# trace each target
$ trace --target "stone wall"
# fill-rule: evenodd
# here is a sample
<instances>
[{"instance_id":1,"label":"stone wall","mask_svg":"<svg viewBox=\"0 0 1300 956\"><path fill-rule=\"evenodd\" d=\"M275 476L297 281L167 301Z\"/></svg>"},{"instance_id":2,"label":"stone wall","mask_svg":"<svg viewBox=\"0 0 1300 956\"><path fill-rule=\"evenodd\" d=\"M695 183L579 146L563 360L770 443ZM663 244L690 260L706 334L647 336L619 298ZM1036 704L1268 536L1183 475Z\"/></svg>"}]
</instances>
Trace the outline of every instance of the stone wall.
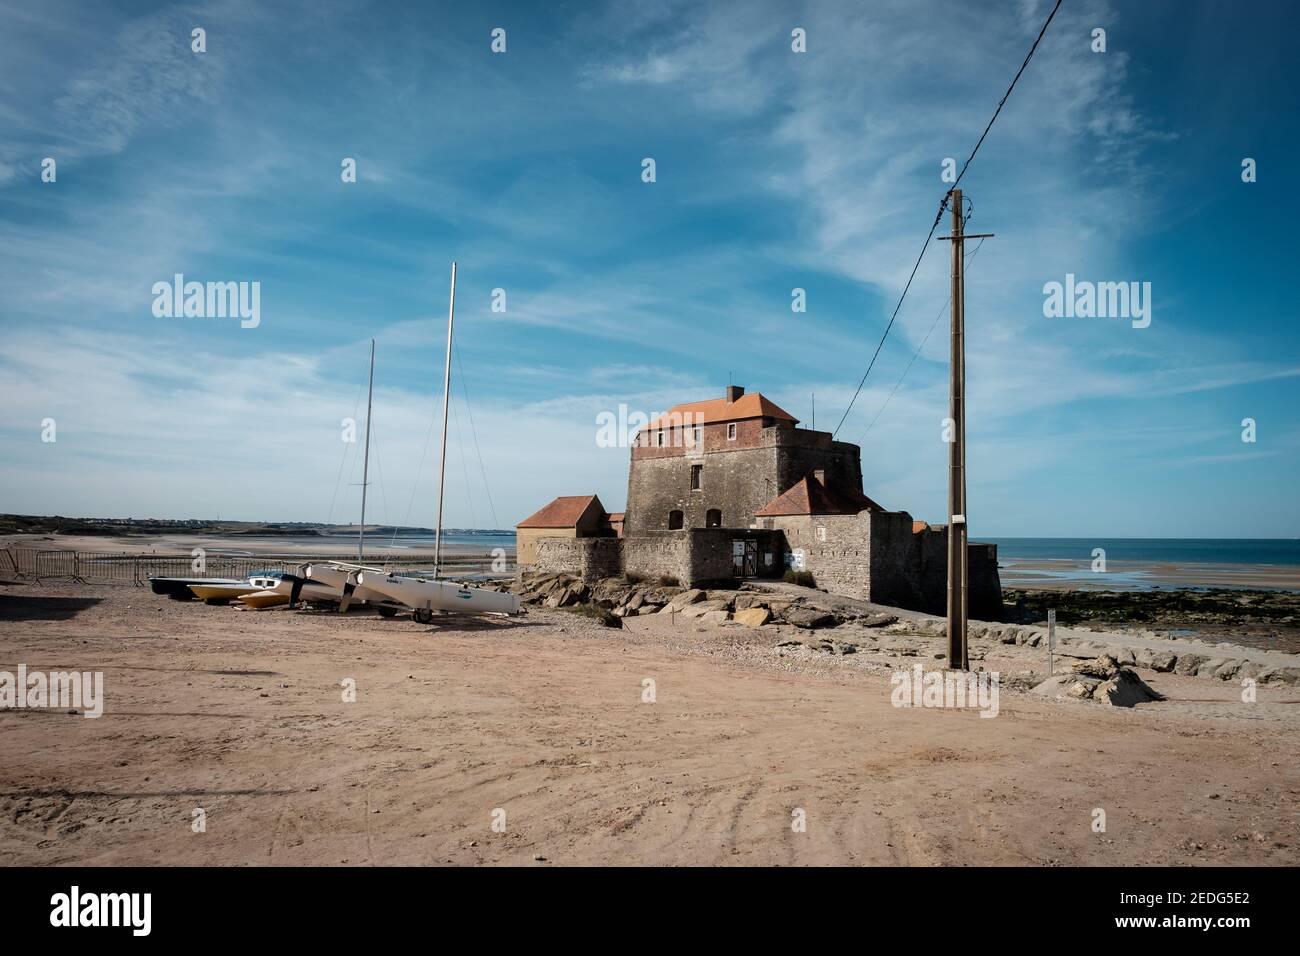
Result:
<instances>
[{"instance_id":1,"label":"stone wall","mask_svg":"<svg viewBox=\"0 0 1300 956\"><path fill-rule=\"evenodd\" d=\"M813 471L823 469L829 479L861 488L860 450L857 445L832 440L831 434L780 424L757 429L758 419L738 422L738 438L729 442L725 437L725 424L704 426L702 449L677 447L633 447L630 463L625 534L636 535L668 529L669 513L675 510L683 512L683 528L706 527L706 513L713 508L721 512L721 527L745 528L753 522L757 511ZM703 465L701 489L691 490L691 465Z\"/></svg>"},{"instance_id":2,"label":"stone wall","mask_svg":"<svg viewBox=\"0 0 1300 956\"><path fill-rule=\"evenodd\" d=\"M778 465L777 482L782 493L815 470L823 470L828 482L858 489L862 488L861 453L858 445L833 440L830 433L799 429L778 430L774 435L778 448Z\"/></svg>"},{"instance_id":3,"label":"stone wall","mask_svg":"<svg viewBox=\"0 0 1300 956\"><path fill-rule=\"evenodd\" d=\"M590 538L575 538L545 537L535 541L536 560L528 570L547 573L564 572L574 574L589 582L622 573L622 539L608 537Z\"/></svg>"},{"instance_id":4,"label":"stone wall","mask_svg":"<svg viewBox=\"0 0 1300 956\"><path fill-rule=\"evenodd\" d=\"M683 585L690 577L689 554L689 542L684 531L657 531L635 536L626 536L622 539L624 572L648 580L657 580L661 577L673 578Z\"/></svg>"},{"instance_id":5,"label":"stone wall","mask_svg":"<svg viewBox=\"0 0 1300 956\"><path fill-rule=\"evenodd\" d=\"M777 460L775 446L721 450L701 455L677 455L633 460L630 467L625 535L638 535L667 529L670 511L682 511L684 528L705 527L707 510L714 509L721 511L721 526L744 527L752 521L755 512L778 494L776 482ZM701 489L691 490L691 465L703 465Z\"/></svg>"},{"instance_id":6,"label":"stone wall","mask_svg":"<svg viewBox=\"0 0 1300 956\"><path fill-rule=\"evenodd\" d=\"M942 606L944 589L934 592L931 564L933 553L921 536L913 534L913 517L905 512L887 512L867 516L871 527L871 577L868 589L870 600L888 605L930 611L936 598ZM946 556L940 551L940 560L946 563Z\"/></svg>"},{"instance_id":7,"label":"stone wall","mask_svg":"<svg viewBox=\"0 0 1300 956\"><path fill-rule=\"evenodd\" d=\"M818 586L834 592L887 605L940 614L946 610L947 576L946 529L930 529L913 534L912 517L905 512L865 513L852 515L781 516L769 519L773 528L784 532L790 551L802 550L805 568L813 574ZM1001 595L995 545L973 543L968 545L968 611L971 618L990 620L1000 619Z\"/></svg>"},{"instance_id":8,"label":"stone wall","mask_svg":"<svg viewBox=\"0 0 1300 956\"><path fill-rule=\"evenodd\" d=\"M691 529L687 531L688 549L689 580L682 580L683 585L696 586L737 578L734 546L737 541L753 541L756 549L756 577L780 577L784 571L784 536L775 531L745 528L715 528L711 529Z\"/></svg>"},{"instance_id":9,"label":"stone wall","mask_svg":"<svg viewBox=\"0 0 1300 956\"><path fill-rule=\"evenodd\" d=\"M968 614L970 618L992 621L1000 620L1003 603L997 560L997 545L982 543L968 543Z\"/></svg>"},{"instance_id":10,"label":"stone wall","mask_svg":"<svg viewBox=\"0 0 1300 956\"><path fill-rule=\"evenodd\" d=\"M535 563L537 542L544 538L564 538L573 539L577 537L577 528L521 528L516 528L516 547L517 563L522 566L530 566Z\"/></svg>"},{"instance_id":11,"label":"stone wall","mask_svg":"<svg viewBox=\"0 0 1300 956\"><path fill-rule=\"evenodd\" d=\"M812 572L818 586L835 593L897 607L943 614L947 603L946 529L929 529L913 534L911 516L904 512L868 513L853 515L784 516L766 519L771 528L690 528L618 538L541 538L536 541L536 560L532 571L572 573L589 582L626 573L652 582L667 577L686 587L706 586L736 577L733 548L736 541L754 540L757 553L757 577L779 577L785 572L788 552L802 551L805 570ZM998 620L1001 612L1001 593L995 545L974 543L968 546L970 579L967 603L971 619Z\"/></svg>"},{"instance_id":12,"label":"stone wall","mask_svg":"<svg viewBox=\"0 0 1300 956\"><path fill-rule=\"evenodd\" d=\"M867 586L870 579L870 514L813 516L803 515L780 516L769 519L774 529L783 532L789 553L802 552L804 569L813 573L818 586L846 596L868 599Z\"/></svg>"},{"instance_id":13,"label":"stone wall","mask_svg":"<svg viewBox=\"0 0 1300 956\"><path fill-rule=\"evenodd\" d=\"M755 542L757 577L779 577L784 571L784 538L779 532L745 528L687 529L672 531L661 531L624 538L624 572L652 581L666 576L675 579L681 586L694 587L736 578L733 547L736 541L750 540Z\"/></svg>"}]
</instances>

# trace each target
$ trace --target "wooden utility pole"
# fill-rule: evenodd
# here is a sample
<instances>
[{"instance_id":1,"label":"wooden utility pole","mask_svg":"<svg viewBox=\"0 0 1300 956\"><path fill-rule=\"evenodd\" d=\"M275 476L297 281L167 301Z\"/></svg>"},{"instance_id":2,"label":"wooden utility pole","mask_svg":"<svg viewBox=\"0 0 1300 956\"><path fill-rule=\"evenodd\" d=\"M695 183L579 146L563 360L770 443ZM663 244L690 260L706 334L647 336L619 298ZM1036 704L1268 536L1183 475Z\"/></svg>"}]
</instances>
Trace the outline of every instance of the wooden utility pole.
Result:
<instances>
[{"instance_id":1,"label":"wooden utility pole","mask_svg":"<svg viewBox=\"0 0 1300 956\"><path fill-rule=\"evenodd\" d=\"M968 669L967 646L967 542L965 458L964 282L964 250L962 193L960 189L952 189L951 287L950 419L953 432L949 451L947 609L947 629L949 669Z\"/></svg>"},{"instance_id":2,"label":"wooden utility pole","mask_svg":"<svg viewBox=\"0 0 1300 956\"><path fill-rule=\"evenodd\" d=\"M952 235L940 238L951 242L951 344L950 367L950 414L952 434L949 450L947 561L947 628L949 669L968 670L967 629L968 595L968 522L966 490L965 421L965 386L964 239L969 238L988 238L991 234L965 236L964 231L962 190L954 189L950 192L952 215Z\"/></svg>"}]
</instances>

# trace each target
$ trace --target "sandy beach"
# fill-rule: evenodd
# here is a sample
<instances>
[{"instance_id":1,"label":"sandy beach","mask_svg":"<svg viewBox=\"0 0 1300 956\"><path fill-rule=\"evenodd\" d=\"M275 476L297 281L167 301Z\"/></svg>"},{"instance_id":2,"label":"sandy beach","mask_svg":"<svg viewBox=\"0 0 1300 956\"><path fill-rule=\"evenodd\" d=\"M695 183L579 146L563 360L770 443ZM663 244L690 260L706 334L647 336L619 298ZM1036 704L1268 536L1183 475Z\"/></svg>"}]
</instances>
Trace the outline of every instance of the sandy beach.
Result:
<instances>
[{"instance_id":1,"label":"sandy beach","mask_svg":"<svg viewBox=\"0 0 1300 956\"><path fill-rule=\"evenodd\" d=\"M6 758L0 769L0 834L9 864L502 864L545 865L719 864L1120 865L1300 863L1296 811L1300 782L1300 690L1261 684L1256 703L1243 703L1237 683L1143 670L1140 676L1169 699L1128 709L1046 699L1004 686L996 719L973 711L892 707L890 675L897 667L940 667L941 639L838 627L836 639L857 641L859 654L831 656L779 645L797 633L791 626L714 626L667 615L628 618L620 631L565 611L531 607L517 620L443 618L430 628L402 618L279 610L259 612L172 602L135 587L0 586L0 669L103 671L106 703L98 720L50 709L0 711ZM979 666L1008 675L1041 666L1041 649L980 639L971 643ZM206 832L194 832L195 810L203 810ZM356 702L343 701L348 680L355 680ZM1105 832L1093 831L1098 808L1105 812ZM800 810L807 829L791 829Z\"/></svg>"}]
</instances>

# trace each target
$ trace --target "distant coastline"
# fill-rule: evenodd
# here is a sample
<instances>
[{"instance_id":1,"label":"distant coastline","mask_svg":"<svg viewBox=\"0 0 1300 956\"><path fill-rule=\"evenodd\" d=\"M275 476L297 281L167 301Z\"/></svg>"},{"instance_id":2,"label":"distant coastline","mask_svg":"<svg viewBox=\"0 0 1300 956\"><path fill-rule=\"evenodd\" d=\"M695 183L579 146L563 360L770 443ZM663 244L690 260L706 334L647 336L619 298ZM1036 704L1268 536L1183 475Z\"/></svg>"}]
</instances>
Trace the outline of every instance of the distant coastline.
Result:
<instances>
[{"instance_id":1,"label":"distant coastline","mask_svg":"<svg viewBox=\"0 0 1300 956\"><path fill-rule=\"evenodd\" d=\"M226 521L219 519L155 519L43 516L0 514L0 535L33 534L52 535L99 536L171 535L182 534L196 535L303 538L358 535L359 525L343 523ZM367 536L432 537L436 530L427 527L369 524L365 526ZM512 529L444 529L444 533L470 535L515 535Z\"/></svg>"}]
</instances>

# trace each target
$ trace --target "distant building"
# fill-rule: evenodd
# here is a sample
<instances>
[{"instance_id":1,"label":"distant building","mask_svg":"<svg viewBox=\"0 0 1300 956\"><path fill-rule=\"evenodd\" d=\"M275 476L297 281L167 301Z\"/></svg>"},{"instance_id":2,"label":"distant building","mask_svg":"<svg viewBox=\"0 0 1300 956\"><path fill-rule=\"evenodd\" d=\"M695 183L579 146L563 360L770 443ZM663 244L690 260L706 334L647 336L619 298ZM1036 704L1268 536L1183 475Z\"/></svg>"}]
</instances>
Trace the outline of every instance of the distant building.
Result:
<instances>
[{"instance_id":1,"label":"distant building","mask_svg":"<svg viewBox=\"0 0 1300 956\"><path fill-rule=\"evenodd\" d=\"M902 607L942 613L946 591L946 527L913 520L906 511L890 512L863 493L860 447L835 440L831 433L798 428L798 420L764 396L729 385L722 398L679 404L641 428L631 450L626 514L618 522L603 513L595 496L560 498L519 525L519 562L522 567L573 571L591 579L621 573L694 585L733 578L779 576L788 567L812 572L818 584L838 593ZM972 616L997 616L1001 600L995 545L970 544L969 606Z\"/></svg>"},{"instance_id":2,"label":"distant building","mask_svg":"<svg viewBox=\"0 0 1300 956\"><path fill-rule=\"evenodd\" d=\"M747 527L760 509L808 474L819 471L833 487L861 491L860 449L856 445L834 441L829 433L799 429L793 416L759 393L746 394L741 386L728 386L723 398L679 404L641 428L632 449L629 474L626 534L632 536L653 531L688 528Z\"/></svg>"},{"instance_id":3,"label":"distant building","mask_svg":"<svg viewBox=\"0 0 1300 956\"><path fill-rule=\"evenodd\" d=\"M593 495L558 497L534 514L520 522L516 527L517 560L522 565L530 565L536 562L536 542L543 538L562 538L599 537L608 526L605 511L597 496Z\"/></svg>"}]
</instances>

